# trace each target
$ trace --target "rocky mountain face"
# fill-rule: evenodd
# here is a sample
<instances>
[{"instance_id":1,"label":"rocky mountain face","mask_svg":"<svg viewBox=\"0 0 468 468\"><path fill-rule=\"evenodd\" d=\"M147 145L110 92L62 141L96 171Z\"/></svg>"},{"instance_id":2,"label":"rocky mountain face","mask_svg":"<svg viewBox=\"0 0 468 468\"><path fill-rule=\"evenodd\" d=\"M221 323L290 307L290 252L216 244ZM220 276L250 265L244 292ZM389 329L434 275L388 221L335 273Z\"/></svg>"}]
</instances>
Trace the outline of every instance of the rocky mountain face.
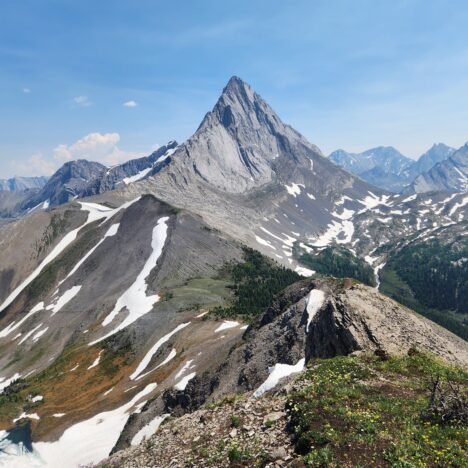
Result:
<instances>
[{"instance_id":1,"label":"rocky mountain face","mask_svg":"<svg viewBox=\"0 0 468 468\"><path fill-rule=\"evenodd\" d=\"M171 161L171 156L177 146L177 142L171 141L146 157L130 160L122 164L107 168L101 164L84 160L72 161L65 164L49 179L45 178L35 178L45 183L35 189L31 189L19 191L17 195L7 195L0 192L0 216L4 218L16 217L26 214L35 209L44 209L66 203L72 200L102 193L116 189L120 185L127 185L138 181L155 174Z\"/></svg>"},{"instance_id":2,"label":"rocky mountain face","mask_svg":"<svg viewBox=\"0 0 468 468\"><path fill-rule=\"evenodd\" d=\"M171 156L177 147L177 142L171 141L166 145L160 147L149 156L131 160L123 164L114 166L100 173L99 175L90 181L80 197L94 195L113 190L122 184L127 185L138 181L155 174L171 161Z\"/></svg>"},{"instance_id":3,"label":"rocky mountain face","mask_svg":"<svg viewBox=\"0 0 468 468\"><path fill-rule=\"evenodd\" d=\"M40 189L47 183L48 177L16 177L8 179L0 179L0 191L18 192L33 189Z\"/></svg>"},{"instance_id":4,"label":"rocky mountain face","mask_svg":"<svg viewBox=\"0 0 468 468\"><path fill-rule=\"evenodd\" d=\"M440 143L434 145L416 161L404 156L392 147L379 147L368 150L362 153L349 153L343 150L339 150L335 151L329 155L330 160L352 173L357 175L368 182L378 187L392 192L409 191L406 187L412 183L417 177L433 168L438 163L446 160L456 151L446 145Z\"/></svg>"},{"instance_id":5,"label":"rocky mountain face","mask_svg":"<svg viewBox=\"0 0 468 468\"><path fill-rule=\"evenodd\" d=\"M82 190L87 186L88 182L102 172L106 168L102 164L85 160L78 160L65 163L56 173L52 175L45 186L38 193L22 206L22 210L28 210L42 204L46 207L53 205L58 205L66 203L78 197Z\"/></svg>"},{"instance_id":6,"label":"rocky mountain face","mask_svg":"<svg viewBox=\"0 0 468 468\"><path fill-rule=\"evenodd\" d=\"M438 163L429 170L419 175L405 190L406 193L423 193L435 191L452 192L464 192L468 191L468 144L456 151L448 158Z\"/></svg>"},{"instance_id":7,"label":"rocky mountain face","mask_svg":"<svg viewBox=\"0 0 468 468\"><path fill-rule=\"evenodd\" d=\"M247 392L260 396L276 386L281 378L298 372L315 359L355 353L402 354L414 347L434 353L451 364L468 366L467 342L380 294L377 289L338 279L301 279L282 292L257 315L229 316L229 306L239 300L239 264L264 274L273 270L272 285L282 270L272 260L310 277L321 252L338 247L353 256L353 267L365 264L378 285L384 286L385 263L393 271L392 257L424 240L445 239L448 251L456 247L457 255L446 259L451 268L464 268L462 241L466 228L468 197L464 194L394 195L376 188L332 163L312 144L278 118L269 105L244 82L235 77L230 80L212 111L207 114L195 134L184 144L171 143L149 156L113 169L79 162L68 165L42 189L42 204L49 199L49 209L35 209L26 216L0 226L0 389L3 401L0 416L0 462L12 465L20 460L31 466L83 466L103 460L111 451L137 444L156 429L166 415L179 416L232 393ZM247 262L245 244L264 253L271 260ZM265 294L261 281L248 289L250 301ZM344 265L334 257L333 267Z\"/></svg>"},{"instance_id":8,"label":"rocky mountain face","mask_svg":"<svg viewBox=\"0 0 468 468\"><path fill-rule=\"evenodd\" d=\"M456 150L442 143L437 143L432 146L429 150L418 158L408 169L407 173L403 174L410 180L414 180L417 176L422 174L432 169L436 164L445 160L449 158Z\"/></svg>"},{"instance_id":9,"label":"rocky mountain face","mask_svg":"<svg viewBox=\"0 0 468 468\"><path fill-rule=\"evenodd\" d=\"M225 396L247 392L257 398L277 386L281 379L300 372L312 358L327 358L359 352L374 352L380 355L404 355L417 343L420 350L431 351L457 365L465 366L468 362L468 346L465 342L427 320L408 311L372 289L364 286L353 286L351 282L317 283L303 281L288 288L245 332L232 346L227 358L216 368L212 367L192 378L183 390L171 388L167 389L145 406L142 411L130 419L117 444L115 450L131 446L141 429L164 415L178 416L195 410L205 404L220 401ZM196 369L196 359L193 364Z\"/></svg>"}]
</instances>

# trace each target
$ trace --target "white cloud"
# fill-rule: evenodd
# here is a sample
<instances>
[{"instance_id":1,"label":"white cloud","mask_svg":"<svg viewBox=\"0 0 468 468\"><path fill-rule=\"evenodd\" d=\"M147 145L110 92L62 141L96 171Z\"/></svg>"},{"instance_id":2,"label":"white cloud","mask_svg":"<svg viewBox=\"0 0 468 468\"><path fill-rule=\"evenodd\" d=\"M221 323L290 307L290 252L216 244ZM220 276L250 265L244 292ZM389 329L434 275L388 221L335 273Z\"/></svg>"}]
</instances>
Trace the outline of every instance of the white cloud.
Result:
<instances>
[{"instance_id":1,"label":"white cloud","mask_svg":"<svg viewBox=\"0 0 468 468\"><path fill-rule=\"evenodd\" d=\"M128 152L120 149L117 145L121 139L119 133L105 133L103 134L96 132L89 134L69 145L65 144L61 144L56 147L53 152L53 156L54 160L62 164L70 160L83 159L100 162L106 165L114 165L125 161L136 156L135 153Z\"/></svg>"},{"instance_id":2,"label":"white cloud","mask_svg":"<svg viewBox=\"0 0 468 468\"><path fill-rule=\"evenodd\" d=\"M126 107L133 108L138 106L137 102L133 100L129 100L129 101L123 103L123 106Z\"/></svg>"},{"instance_id":3,"label":"white cloud","mask_svg":"<svg viewBox=\"0 0 468 468\"><path fill-rule=\"evenodd\" d=\"M66 162L79 159L85 159L91 161L99 162L107 166L111 166L125 162L131 159L149 155L153 151L158 148L158 145L154 145L146 151L127 151L119 148L120 137L119 133L105 133L93 132L79 139L75 142L71 144L60 144L55 147L51 155L45 156L41 153L37 153L26 159L12 161L11 167L15 175L24 176L28 176L51 175L61 166Z\"/></svg>"},{"instance_id":4,"label":"white cloud","mask_svg":"<svg viewBox=\"0 0 468 468\"><path fill-rule=\"evenodd\" d=\"M31 93L31 89L26 87L22 89L23 93L27 94Z\"/></svg>"},{"instance_id":5,"label":"white cloud","mask_svg":"<svg viewBox=\"0 0 468 468\"><path fill-rule=\"evenodd\" d=\"M88 107L92 105L93 104L87 96L77 96L73 98L73 102L78 106L83 107Z\"/></svg>"},{"instance_id":6,"label":"white cloud","mask_svg":"<svg viewBox=\"0 0 468 468\"><path fill-rule=\"evenodd\" d=\"M56 163L46 158L40 153L36 153L31 156L25 160L21 161L13 161L12 166L14 174L20 176L40 176L44 175L47 176L53 174L57 168Z\"/></svg>"}]
</instances>

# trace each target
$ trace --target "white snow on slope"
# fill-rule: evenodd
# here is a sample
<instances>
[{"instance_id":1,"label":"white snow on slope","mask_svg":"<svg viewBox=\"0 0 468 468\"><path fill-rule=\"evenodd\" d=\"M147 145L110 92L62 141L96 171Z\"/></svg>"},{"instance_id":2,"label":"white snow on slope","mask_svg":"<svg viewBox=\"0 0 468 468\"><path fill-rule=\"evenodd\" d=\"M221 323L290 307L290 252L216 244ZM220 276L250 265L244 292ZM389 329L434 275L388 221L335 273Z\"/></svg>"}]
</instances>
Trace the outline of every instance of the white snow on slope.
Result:
<instances>
[{"instance_id":1,"label":"white snow on slope","mask_svg":"<svg viewBox=\"0 0 468 468\"><path fill-rule=\"evenodd\" d=\"M182 378L174 387L177 390L183 391L186 387L190 380L192 380L196 375L195 371Z\"/></svg>"},{"instance_id":2,"label":"white snow on slope","mask_svg":"<svg viewBox=\"0 0 468 468\"><path fill-rule=\"evenodd\" d=\"M44 328L43 329L38 331L32 338L33 342L37 342L47 331L49 328L48 326Z\"/></svg>"},{"instance_id":3,"label":"white snow on slope","mask_svg":"<svg viewBox=\"0 0 468 468\"><path fill-rule=\"evenodd\" d=\"M24 412L20 415L20 416L14 419L13 418L13 423L15 423L20 420L23 419L29 419L40 420L40 417L35 413L28 414Z\"/></svg>"},{"instance_id":4,"label":"white snow on slope","mask_svg":"<svg viewBox=\"0 0 468 468\"><path fill-rule=\"evenodd\" d=\"M173 348L167 357L158 365L149 371L143 374L139 375L135 380L139 380L145 377L152 372L165 365L169 362L175 357L177 353L175 348Z\"/></svg>"},{"instance_id":5,"label":"white snow on slope","mask_svg":"<svg viewBox=\"0 0 468 468\"><path fill-rule=\"evenodd\" d=\"M325 247L329 245L332 241L343 244L351 242L352 238L354 234L354 225L352 221L347 220L343 220L341 223L334 220L327 227L327 231L326 231L309 244L315 247ZM345 238L338 239L340 235Z\"/></svg>"},{"instance_id":6,"label":"white snow on slope","mask_svg":"<svg viewBox=\"0 0 468 468\"><path fill-rule=\"evenodd\" d=\"M306 331L308 331L309 326L312 320L318 311L322 307L325 297L324 292L318 289L313 289L309 294L307 299L306 308L308 314L308 318L306 327Z\"/></svg>"},{"instance_id":7,"label":"white snow on slope","mask_svg":"<svg viewBox=\"0 0 468 468\"><path fill-rule=\"evenodd\" d=\"M115 236L117 234L120 223L116 223L111 226L100 241L84 255L68 274L62 281L60 281L59 285L61 284L74 274L81 266L94 252L104 241L106 238Z\"/></svg>"},{"instance_id":8,"label":"white snow on slope","mask_svg":"<svg viewBox=\"0 0 468 468\"><path fill-rule=\"evenodd\" d=\"M127 403L116 409L98 414L87 420L78 423L66 429L58 441L54 442L34 442L33 447L44 461L47 468L73 468L83 465L89 465L100 461L109 455L129 417L131 408L141 399L152 392L156 388L156 384L152 383L147 386Z\"/></svg>"},{"instance_id":9,"label":"white snow on slope","mask_svg":"<svg viewBox=\"0 0 468 468\"><path fill-rule=\"evenodd\" d=\"M10 323L7 327L0 331L0 338L8 336L11 332L15 330L19 327L29 318L36 313L44 309L44 302L40 302L40 303L33 307L20 321L16 323L14 322Z\"/></svg>"},{"instance_id":10,"label":"white snow on slope","mask_svg":"<svg viewBox=\"0 0 468 468\"><path fill-rule=\"evenodd\" d=\"M187 360L189 361L185 362L181 369L178 371L174 378L177 379L182 376L189 370L190 370L196 366L192 365L193 361L194 360Z\"/></svg>"},{"instance_id":11,"label":"white snow on slope","mask_svg":"<svg viewBox=\"0 0 468 468\"><path fill-rule=\"evenodd\" d=\"M135 281L118 299L112 311L107 315L102 323L103 326L107 326L125 309L128 313L122 322L102 337L90 343L90 346L97 343L127 327L144 315L151 311L154 305L160 298L158 294L146 296L147 285L146 280L155 267L164 247L167 235L167 222L170 217L163 217L158 220L157 224L153 230L151 248L152 246L152 252Z\"/></svg>"},{"instance_id":12,"label":"white snow on slope","mask_svg":"<svg viewBox=\"0 0 468 468\"><path fill-rule=\"evenodd\" d=\"M240 325L240 323L235 321L225 321L220 325L219 325L215 331L215 333L217 333L224 330L232 328L234 328Z\"/></svg>"},{"instance_id":13,"label":"white snow on slope","mask_svg":"<svg viewBox=\"0 0 468 468\"><path fill-rule=\"evenodd\" d=\"M125 185L127 185L142 179L151 171L153 167L151 166L147 168L130 177L123 178L122 181Z\"/></svg>"},{"instance_id":14,"label":"white snow on slope","mask_svg":"<svg viewBox=\"0 0 468 468\"><path fill-rule=\"evenodd\" d=\"M172 336L190 324L192 322L187 322L179 325L173 330L158 340L154 346L150 349L139 364L134 372L130 375L130 379L133 380L135 379L146 369L154 355L162 345L168 341Z\"/></svg>"},{"instance_id":15,"label":"white snow on slope","mask_svg":"<svg viewBox=\"0 0 468 468\"><path fill-rule=\"evenodd\" d=\"M47 307L48 311L50 308L52 311L51 317L58 312L69 302L78 294L82 287L81 285L77 285L79 286L74 286L68 290L63 293L52 305Z\"/></svg>"},{"instance_id":16,"label":"white snow on slope","mask_svg":"<svg viewBox=\"0 0 468 468\"><path fill-rule=\"evenodd\" d=\"M301 187L305 188L304 184L300 184L292 183L290 186L286 185L285 186L286 189L289 194L295 197L301 193Z\"/></svg>"},{"instance_id":17,"label":"white snow on slope","mask_svg":"<svg viewBox=\"0 0 468 468\"><path fill-rule=\"evenodd\" d=\"M76 240L78 233L87 225L93 222L101 219L105 221L112 217L120 211L127 208L140 199L139 197L129 202L125 203L116 209L112 209L95 203L90 203L80 202L82 210L87 211L88 215L87 219L82 225L66 234L32 273L8 296L0 306L0 312L7 308L32 281L37 278L44 268L59 256L72 242Z\"/></svg>"},{"instance_id":18,"label":"white snow on slope","mask_svg":"<svg viewBox=\"0 0 468 468\"><path fill-rule=\"evenodd\" d=\"M336 212L332 212L331 215L340 219L345 220L352 218L355 212L356 211L352 210L344 208L342 213L340 214L339 214Z\"/></svg>"},{"instance_id":19,"label":"white snow on slope","mask_svg":"<svg viewBox=\"0 0 468 468\"><path fill-rule=\"evenodd\" d=\"M392 205L388 203L390 196L383 195L382 197L379 197L373 193L369 191L367 196L362 200L355 200L365 206L365 207L367 207L360 211L360 213L364 212L368 210L371 210L379 205L391 206L389 205Z\"/></svg>"},{"instance_id":20,"label":"white snow on slope","mask_svg":"<svg viewBox=\"0 0 468 468\"><path fill-rule=\"evenodd\" d=\"M19 342L18 345L20 345L23 343L34 333L43 325L41 322L40 324L31 330L25 335L22 338Z\"/></svg>"},{"instance_id":21,"label":"white snow on slope","mask_svg":"<svg viewBox=\"0 0 468 468\"><path fill-rule=\"evenodd\" d=\"M316 272L307 268L301 266L297 266L295 269L296 272L301 275L305 277L309 277L315 274Z\"/></svg>"},{"instance_id":22,"label":"white snow on slope","mask_svg":"<svg viewBox=\"0 0 468 468\"><path fill-rule=\"evenodd\" d=\"M87 369L88 370L89 370L95 367L99 364L101 357L101 356L104 351L105 350L101 350L96 358L93 362Z\"/></svg>"},{"instance_id":23,"label":"white snow on slope","mask_svg":"<svg viewBox=\"0 0 468 468\"><path fill-rule=\"evenodd\" d=\"M15 373L13 376L7 379L4 377L0 377L0 394L2 393L5 388L9 386L12 382L20 378L22 376L18 373Z\"/></svg>"},{"instance_id":24,"label":"white snow on slope","mask_svg":"<svg viewBox=\"0 0 468 468\"><path fill-rule=\"evenodd\" d=\"M341 197L340 200L336 201L335 204L336 205L342 205L344 204L346 200L353 202L355 201L351 198L345 195Z\"/></svg>"},{"instance_id":25,"label":"white snow on slope","mask_svg":"<svg viewBox=\"0 0 468 468\"><path fill-rule=\"evenodd\" d=\"M463 198L462 199L460 202L456 202L450 210L449 212L449 216L451 216L459 209L463 207L467 204L468 204L468 196L467 196Z\"/></svg>"},{"instance_id":26,"label":"white snow on slope","mask_svg":"<svg viewBox=\"0 0 468 468\"><path fill-rule=\"evenodd\" d=\"M157 430L161 424L170 414L165 414L161 416L158 416L146 425L139 430L131 440L131 445L134 446L139 445L143 440L152 436Z\"/></svg>"},{"instance_id":27,"label":"white snow on slope","mask_svg":"<svg viewBox=\"0 0 468 468\"><path fill-rule=\"evenodd\" d=\"M256 389L253 395L255 397L259 397L276 386L281 379L290 375L301 372L304 368L305 362L305 358L303 358L298 361L296 365L281 364L279 363L274 366L269 368L269 375L267 379Z\"/></svg>"},{"instance_id":28,"label":"white snow on slope","mask_svg":"<svg viewBox=\"0 0 468 468\"><path fill-rule=\"evenodd\" d=\"M381 263L383 264L378 265L374 268L374 272L376 283L376 289L378 290L380 286L380 280L379 271L384 267L386 263Z\"/></svg>"},{"instance_id":29,"label":"white snow on slope","mask_svg":"<svg viewBox=\"0 0 468 468\"><path fill-rule=\"evenodd\" d=\"M268 247L274 250L276 250L276 248L269 242L256 235L255 234L256 241L260 244Z\"/></svg>"},{"instance_id":30,"label":"white snow on slope","mask_svg":"<svg viewBox=\"0 0 468 468\"><path fill-rule=\"evenodd\" d=\"M406 198L399 203L405 203L415 200L417 198L417 194L413 194L415 195L412 195Z\"/></svg>"}]
</instances>

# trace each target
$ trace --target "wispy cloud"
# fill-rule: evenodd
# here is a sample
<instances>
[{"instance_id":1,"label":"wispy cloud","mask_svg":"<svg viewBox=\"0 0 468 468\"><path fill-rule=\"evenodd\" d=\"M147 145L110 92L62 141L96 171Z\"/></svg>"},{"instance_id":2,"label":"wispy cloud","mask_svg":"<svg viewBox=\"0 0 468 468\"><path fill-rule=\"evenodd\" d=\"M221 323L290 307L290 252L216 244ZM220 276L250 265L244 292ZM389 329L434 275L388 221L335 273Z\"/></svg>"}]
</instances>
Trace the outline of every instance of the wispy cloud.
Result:
<instances>
[{"instance_id":1,"label":"wispy cloud","mask_svg":"<svg viewBox=\"0 0 468 468\"><path fill-rule=\"evenodd\" d=\"M12 164L13 174L20 176L36 176L43 175L47 176L53 174L57 167L55 163L49 159L45 157L42 153L37 153L24 160L18 161L13 161Z\"/></svg>"},{"instance_id":2,"label":"wispy cloud","mask_svg":"<svg viewBox=\"0 0 468 468\"><path fill-rule=\"evenodd\" d=\"M22 89L23 93L27 94L31 93L31 89L26 87Z\"/></svg>"},{"instance_id":3,"label":"wispy cloud","mask_svg":"<svg viewBox=\"0 0 468 468\"><path fill-rule=\"evenodd\" d=\"M73 98L73 100L74 104L80 107L88 107L94 104L92 102L87 96L81 95Z\"/></svg>"},{"instance_id":4,"label":"wispy cloud","mask_svg":"<svg viewBox=\"0 0 468 468\"><path fill-rule=\"evenodd\" d=\"M138 106L137 102L133 100L130 100L123 103L123 105L124 107L133 108Z\"/></svg>"}]
</instances>

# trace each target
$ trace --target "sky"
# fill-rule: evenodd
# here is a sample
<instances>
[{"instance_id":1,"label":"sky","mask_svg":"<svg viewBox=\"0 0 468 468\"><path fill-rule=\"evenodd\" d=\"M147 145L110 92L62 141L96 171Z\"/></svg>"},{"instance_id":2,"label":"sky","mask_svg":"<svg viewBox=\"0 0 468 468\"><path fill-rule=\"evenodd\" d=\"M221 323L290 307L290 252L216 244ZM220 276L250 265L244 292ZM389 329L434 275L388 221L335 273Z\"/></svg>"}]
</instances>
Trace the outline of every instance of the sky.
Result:
<instances>
[{"instance_id":1,"label":"sky","mask_svg":"<svg viewBox=\"0 0 468 468\"><path fill-rule=\"evenodd\" d=\"M18 0L0 2L0 177L19 175L49 175L67 160L84 158L110 165L148 153L170 140L184 141L195 131L206 112L212 108L230 76L237 75L246 81L272 106L282 119L293 126L327 154L338 148L356 152L377 146L394 146L404 154L415 159L437 141L457 148L468 141L468 3L464 0L290 0L182 1L134 0Z\"/></svg>"}]
</instances>

